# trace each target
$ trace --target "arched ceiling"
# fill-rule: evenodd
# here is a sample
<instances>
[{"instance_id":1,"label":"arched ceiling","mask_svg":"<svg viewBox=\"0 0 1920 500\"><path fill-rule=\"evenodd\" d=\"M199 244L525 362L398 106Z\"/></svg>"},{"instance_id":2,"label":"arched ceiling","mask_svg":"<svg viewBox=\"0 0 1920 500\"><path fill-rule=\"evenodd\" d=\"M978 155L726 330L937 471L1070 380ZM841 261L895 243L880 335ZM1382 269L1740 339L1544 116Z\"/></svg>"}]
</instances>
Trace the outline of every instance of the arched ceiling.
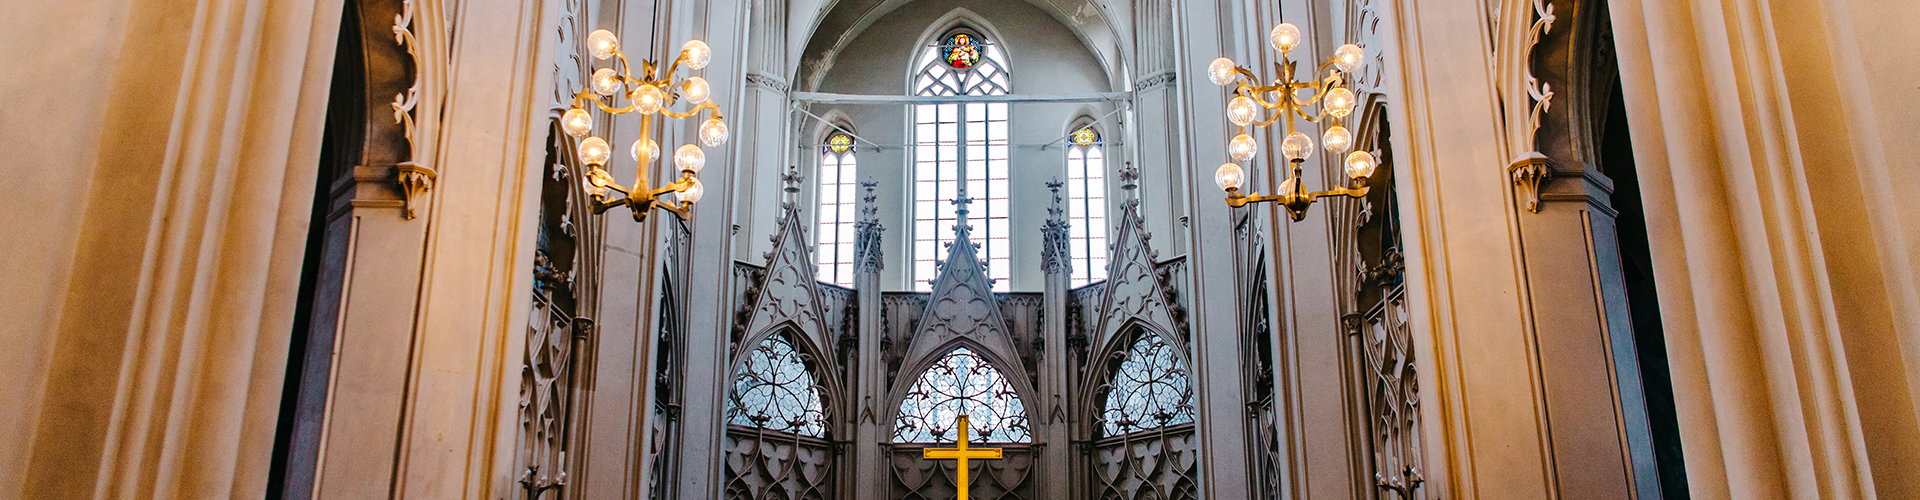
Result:
<instances>
[{"instance_id":1,"label":"arched ceiling","mask_svg":"<svg viewBox=\"0 0 1920 500\"><path fill-rule=\"evenodd\" d=\"M840 52L863 31L888 14L916 0L796 0L789 4L788 69L796 90L813 90ZM973 9L978 10L990 7L997 2L1024 1L1047 12L1056 20L1070 29L1103 66L1114 89L1130 88L1126 50L1131 16L1129 3L1115 0L981 0Z\"/></svg>"}]
</instances>

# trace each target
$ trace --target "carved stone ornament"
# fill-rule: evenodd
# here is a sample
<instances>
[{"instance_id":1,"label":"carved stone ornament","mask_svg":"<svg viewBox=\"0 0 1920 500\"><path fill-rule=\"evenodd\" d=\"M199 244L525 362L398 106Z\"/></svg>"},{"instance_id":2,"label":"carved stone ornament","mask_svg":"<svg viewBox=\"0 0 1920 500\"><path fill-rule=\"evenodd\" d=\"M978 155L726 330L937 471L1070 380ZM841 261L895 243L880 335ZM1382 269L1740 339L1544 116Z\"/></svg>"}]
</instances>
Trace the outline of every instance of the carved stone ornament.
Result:
<instances>
[{"instance_id":1,"label":"carved stone ornament","mask_svg":"<svg viewBox=\"0 0 1920 500\"><path fill-rule=\"evenodd\" d=\"M390 106L394 113L395 123L402 126L407 145L406 159L396 166L396 180L402 189L404 218L409 221L417 217L416 200L422 200L427 192L432 188L438 174L432 169L415 161L415 121L414 114L419 103L419 96L422 86L422 55L418 49L418 41L414 34L416 3L412 0L403 0L401 13L396 15L392 28L397 44L406 49L412 61L413 82L405 93L397 94Z\"/></svg>"},{"instance_id":2,"label":"carved stone ornament","mask_svg":"<svg viewBox=\"0 0 1920 500\"><path fill-rule=\"evenodd\" d=\"M1097 345L1104 345L1109 339L1113 339L1129 321L1137 321L1164 334L1185 337L1184 326L1175 311L1177 305L1170 300L1169 289L1157 267L1157 255L1149 246L1137 201L1129 201L1124 206L1119 232L1114 240L1104 301L1097 316L1099 320Z\"/></svg>"},{"instance_id":3,"label":"carved stone ornament","mask_svg":"<svg viewBox=\"0 0 1920 500\"><path fill-rule=\"evenodd\" d=\"M749 348L758 344L759 338L789 323L809 337L808 341L817 346L832 345L821 337L831 330L827 327L815 276L815 264L811 261L810 247L802 230L803 225L798 208L790 204L785 208L773 250L767 254L768 260L753 303L744 322L742 341L736 348Z\"/></svg>"},{"instance_id":4,"label":"carved stone ornament","mask_svg":"<svg viewBox=\"0 0 1920 500\"><path fill-rule=\"evenodd\" d=\"M1552 177L1552 171L1549 165L1549 160L1544 154L1537 152L1530 152L1514 160L1508 170L1513 183L1521 188L1521 196L1525 198L1527 212L1538 213L1540 208L1541 194Z\"/></svg>"},{"instance_id":5,"label":"carved stone ornament","mask_svg":"<svg viewBox=\"0 0 1920 500\"><path fill-rule=\"evenodd\" d=\"M937 346L954 337L966 337L1009 359L1015 358L1016 351L1009 342L1009 329L994 295L983 264L977 255L977 247L970 238L970 228L962 214L951 241L948 257L934 281L927 305L909 346L907 359L918 359L930 355Z\"/></svg>"}]
</instances>

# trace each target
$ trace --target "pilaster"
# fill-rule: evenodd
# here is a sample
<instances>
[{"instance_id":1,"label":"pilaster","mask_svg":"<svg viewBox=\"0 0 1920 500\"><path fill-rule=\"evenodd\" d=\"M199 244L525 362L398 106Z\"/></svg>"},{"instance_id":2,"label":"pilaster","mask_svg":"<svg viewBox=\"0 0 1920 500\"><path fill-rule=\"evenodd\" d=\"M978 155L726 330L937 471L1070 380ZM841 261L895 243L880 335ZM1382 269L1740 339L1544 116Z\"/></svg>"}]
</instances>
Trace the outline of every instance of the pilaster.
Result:
<instances>
[{"instance_id":1,"label":"pilaster","mask_svg":"<svg viewBox=\"0 0 1920 500\"><path fill-rule=\"evenodd\" d=\"M1069 367L1073 365L1067 349L1067 309L1072 271L1072 261L1069 246L1069 224L1065 221L1059 189L1065 185L1056 179L1046 184L1051 194L1051 202L1046 223L1042 227L1042 269L1045 274L1042 303L1043 316L1039 334L1041 339L1035 349L1040 369L1038 390L1041 400L1034 405L1044 413L1029 417L1036 426L1035 442L1045 445L1039 450L1043 484L1039 490L1043 498L1069 498L1073 475L1084 471L1077 471L1071 466L1073 457L1082 456L1071 442L1073 431L1069 416L1077 414L1071 406Z\"/></svg>"}]
</instances>

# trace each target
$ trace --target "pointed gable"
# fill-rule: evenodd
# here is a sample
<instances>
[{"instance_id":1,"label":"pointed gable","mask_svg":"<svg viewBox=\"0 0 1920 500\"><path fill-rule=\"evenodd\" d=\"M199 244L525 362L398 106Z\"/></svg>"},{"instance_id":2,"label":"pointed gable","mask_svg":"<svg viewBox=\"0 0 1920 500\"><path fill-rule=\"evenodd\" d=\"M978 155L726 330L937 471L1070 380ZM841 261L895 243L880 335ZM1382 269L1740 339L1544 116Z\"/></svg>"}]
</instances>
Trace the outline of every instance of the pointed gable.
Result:
<instances>
[{"instance_id":1,"label":"pointed gable","mask_svg":"<svg viewBox=\"0 0 1920 500\"><path fill-rule=\"evenodd\" d=\"M1103 344L1114 337L1129 321L1136 320L1157 329L1159 333L1185 337L1184 329L1175 313L1176 304L1171 303L1167 283L1164 283L1156 266L1157 254L1149 247L1143 221L1139 213L1138 201L1130 201L1124 206L1122 219L1110 259L1103 303L1100 312L1097 345Z\"/></svg>"},{"instance_id":2,"label":"pointed gable","mask_svg":"<svg viewBox=\"0 0 1920 500\"><path fill-rule=\"evenodd\" d=\"M794 324L812 345L824 348L832 345L826 337L827 330L817 285L815 268L797 208L790 204L786 207L778 232L774 237L774 248L767 254L766 273L756 288L757 292L738 340L752 346L769 331L787 323ZM735 353L743 347L736 344Z\"/></svg>"},{"instance_id":3,"label":"pointed gable","mask_svg":"<svg viewBox=\"0 0 1920 500\"><path fill-rule=\"evenodd\" d=\"M955 337L965 337L984 346L1007 359L1014 359L1015 351L1009 341L1009 332L983 265L977 254L977 246L970 240L970 230L963 216L957 225L947 258L935 280L923 315L909 351L909 359L918 359Z\"/></svg>"}]
</instances>

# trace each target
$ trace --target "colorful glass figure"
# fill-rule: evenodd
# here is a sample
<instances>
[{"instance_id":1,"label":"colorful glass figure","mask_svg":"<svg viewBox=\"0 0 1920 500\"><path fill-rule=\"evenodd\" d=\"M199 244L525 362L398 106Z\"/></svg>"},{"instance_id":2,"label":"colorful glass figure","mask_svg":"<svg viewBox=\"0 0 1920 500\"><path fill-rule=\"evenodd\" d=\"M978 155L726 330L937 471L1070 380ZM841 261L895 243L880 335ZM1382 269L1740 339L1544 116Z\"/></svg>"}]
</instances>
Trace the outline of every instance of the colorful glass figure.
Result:
<instances>
[{"instance_id":1,"label":"colorful glass figure","mask_svg":"<svg viewBox=\"0 0 1920 500\"><path fill-rule=\"evenodd\" d=\"M968 33L956 33L949 38L943 46L944 58L951 67L961 69L972 68L981 58L980 49L981 42Z\"/></svg>"},{"instance_id":2,"label":"colorful glass figure","mask_svg":"<svg viewBox=\"0 0 1920 500\"><path fill-rule=\"evenodd\" d=\"M844 134L835 134L828 139L827 144L827 150L832 153L837 154L843 154L854 151L854 144L851 136Z\"/></svg>"},{"instance_id":3,"label":"colorful glass figure","mask_svg":"<svg viewBox=\"0 0 1920 500\"><path fill-rule=\"evenodd\" d=\"M1072 140L1075 145L1080 146L1090 146L1098 143L1098 135L1094 130L1089 127L1077 130L1071 134Z\"/></svg>"}]
</instances>

